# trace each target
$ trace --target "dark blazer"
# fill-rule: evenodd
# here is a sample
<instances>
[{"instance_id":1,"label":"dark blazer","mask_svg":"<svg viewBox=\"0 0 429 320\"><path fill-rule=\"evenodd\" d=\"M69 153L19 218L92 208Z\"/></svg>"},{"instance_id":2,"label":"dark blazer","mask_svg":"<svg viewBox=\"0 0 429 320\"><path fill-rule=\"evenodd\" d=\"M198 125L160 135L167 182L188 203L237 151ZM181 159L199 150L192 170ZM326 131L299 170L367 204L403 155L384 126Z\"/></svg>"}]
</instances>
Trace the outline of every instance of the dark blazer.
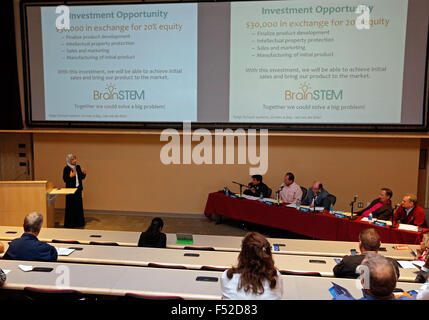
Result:
<instances>
[{"instance_id":1,"label":"dark blazer","mask_svg":"<svg viewBox=\"0 0 429 320\"><path fill-rule=\"evenodd\" d=\"M70 177L70 174L72 170L69 166L65 166L63 172L63 179L66 185L66 188L76 188L76 177ZM85 179L86 175L82 171L80 166L76 164L76 169L79 183L78 190L83 190L83 185L82 180Z\"/></svg>"},{"instance_id":2,"label":"dark blazer","mask_svg":"<svg viewBox=\"0 0 429 320\"><path fill-rule=\"evenodd\" d=\"M349 256L344 256L341 262L336 265L333 270L335 277L342 278L357 278L360 276L356 272L356 268L361 264L365 257L365 254L359 254L361 255ZM400 275L399 266L395 259L388 258L386 259L390 260L395 268L398 279Z\"/></svg>"},{"instance_id":3,"label":"dark blazer","mask_svg":"<svg viewBox=\"0 0 429 320\"><path fill-rule=\"evenodd\" d=\"M421 270L420 270L416 277L415 282L420 283L424 283L428 280L429 274L429 272L425 272Z\"/></svg>"},{"instance_id":4,"label":"dark blazer","mask_svg":"<svg viewBox=\"0 0 429 320\"><path fill-rule=\"evenodd\" d=\"M322 189L318 194L317 198L315 200L315 206L318 207L323 207L328 210L331 204L328 197L329 193L324 189ZM312 187L310 187L307 192L307 193L306 197L302 200L302 205L311 205L313 198L313 192Z\"/></svg>"},{"instance_id":5,"label":"dark blazer","mask_svg":"<svg viewBox=\"0 0 429 320\"><path fill-rule=\"evenodd\" d=\"M270 196L271 196L270 188L264 183L262 182L258 183L260 184L254 185L252 184L254 183L250 183L247 185L251 188L255 188L256 193L253 193L250 189L246 189L243 193L243 194L251 196L260 197L260 196L262 192L263 197L266 198Z\"/></svg>"},{"instance_id":6,"label":"dark blazer","mask_svg":"<svg viewBox=\"0 0 429 320\"><path fill-rule=\"evenodd\" d=\"M392 216L393 212L393 209L391 205L391 202L388 203L390 204L386 204L377 209L372 212L373 217L382 220L390 220ZM371 202L369 206L362 210L355 213L359 216L363 214L362 213L369 209L380 201L378 198Z\"/></svg>"},{"instance_id":7,"label":"dark blazer","mask_svg":"<svg viewBox=\"0 0 429 320\"><path fill-rule=\"evenodd\" d=\"M153 237L148 233L146 232L142 232L139 239L138 246L139 247L147 247L162 248L166 248L166 235L163 233L159 233L157 236Z\"/></svg>"},{"instance_id":8,"label":"dark blazer","mask_svg":"<svg viewBox=\"0 0 429 320\"><path fill-rule=\"evenodd\" d=\"M56 248L46 243L39 241L35 235L28 233L24 233L20 238L13 240L10 244L8 249L4 255L3 259L14 260L37 261L57 261L57 257L58 257Z\"/></svg>"},{"instance_id":9,"label":"dark blazer","mask_svg":"<svg viewBox=\"0 0 429 320\"><path fill-rule=\"evenodd\" d=\"M398 207L398 208L394 214L394 222L397 223L401 223L415 225L421 227L426 228L426 223L425 219L426 219L425 213L423 208L417 205L413 208L411 212L407 215L405 210L402 205Z\"/></svg>"},{"instance_id":10,"label":"dark blazer","mask_svg":"<svg viewBox=\"0 0 429 320\"><path fill-rule=\"evenodd\" d=\"M5 283L6 279L6 275L2 269L0 269L0 287Z\"/></svg>"}]
</instances>

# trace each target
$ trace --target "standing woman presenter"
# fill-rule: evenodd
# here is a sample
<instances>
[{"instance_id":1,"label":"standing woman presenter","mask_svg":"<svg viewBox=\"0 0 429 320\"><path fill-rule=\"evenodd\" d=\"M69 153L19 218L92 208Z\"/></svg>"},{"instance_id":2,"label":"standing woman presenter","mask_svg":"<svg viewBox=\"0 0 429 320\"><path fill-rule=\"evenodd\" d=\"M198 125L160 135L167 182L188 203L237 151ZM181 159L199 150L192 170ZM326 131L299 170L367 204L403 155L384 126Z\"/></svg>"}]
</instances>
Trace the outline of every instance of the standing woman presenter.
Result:
<instances>
[{"instance_id":1,"label":"standing woman presenter","mask_svg":"<svg viewBox=\"0 0 429 320\"><path fill-rule=\"evenodd\" d=\"M63 171L63 179L66 185L66 188L77 188L77 191L73 194L66 196L66 204L64 226L66 228L77 228L85 226L85 220L83 208L82 194L83 186L82 181L86 176L86 170L81 168L77 163L77 159L75 155L69 154L66 158L66 165Z\"/></svg>"}]
</instances>

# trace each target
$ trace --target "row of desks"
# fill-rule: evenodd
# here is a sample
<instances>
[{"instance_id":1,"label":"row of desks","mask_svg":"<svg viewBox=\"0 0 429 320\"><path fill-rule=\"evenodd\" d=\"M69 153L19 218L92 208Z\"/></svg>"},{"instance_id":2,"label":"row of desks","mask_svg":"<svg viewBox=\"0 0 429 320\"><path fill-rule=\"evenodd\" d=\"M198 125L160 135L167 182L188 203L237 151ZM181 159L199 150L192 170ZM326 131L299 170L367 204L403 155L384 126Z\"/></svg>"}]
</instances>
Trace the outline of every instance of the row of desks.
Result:
<instances>
[{"instance_id":1,"label":"row of desks","mask_svg":"<svg viewBox=\"0 0 429 320\"><path fill-rule=\"evenodd\" d=\"M98 242L114 242L122 246L136 247L140 236L139 232L116 231L73 229L43 228L39 236L39 240L47 242L51 242L55 239L68 241L73 240L78 241L82 244L88 244L93 241ZM358 242L312 240L284 239L278 239L270 238L269 240L272 245L279 244L280 251L273 252L278 254L299 255L322 256L341 257L345 255L349 255L351 248L359 251ZM197 247L211 247L218 251L225 251L240 252L242 237L226 236L200 235L193 235L193 245L176 244L177 239L175 234L167 234L167 247L174 249L182 249L187 246ZM410 250L396 250L397 244L381 244L386 251L379 252L388 257L401 260L414 260L415 258ZM23 232L23 228L19 227L14 227L0 226L0 240L9 241L21 236ZM408 245L410 249L415 250L420 246L416 245Z\"/></svg>"},{"instance_id":2,"label":"row of desks","mask_svg":"<svg viewBox=\"0 0 429 320\"><path fill-rule=\"evenodd\" d=\"M127 266L93 265L72 263L71 264L0 260L0 268L11 271L7 274L7 281L2 288L8 290L22 290L27 286L45 289L65 289L57 286L59 274L68 273L70 282L66 288L76 290L88 294L121 296L130 293L155 296L179 296L186 299L209 299L214 300L221 299L221 289L220 280L221 272L148 268L142 268ZM352 279L335 279L316 277L288 276L282 276L284 292L283 299L292 300L328 300L332 299L328 290L332 285L332 281L348 289L355 298L362 298L360 282ZM18 264L31 265L35 267L51 267L55 269L51 272L23 272L18 268ZM400 283L396 286L406 291L419 289L421 284L411 283ZM195 280L200 276L216 278L216 282L199 281Z\"/></svg>"},{"instance_id":3,"label":"row of desks","mask_svg":"<svg viewBox=\"0 0 429 320\"><path fill-rule=\"evenodd\" d=\"M209 267L223 269L227 269L237 264L239 252L209 251L202 251L175 249L141 248L137 247L102 246L84 245L77 245L55 244L56 248L62 248L79 247L83 250L76 250L68 256L59 256L57 261L68 263L84 263L114 265L140 266L145 267L152 263L168 267L180 266L190 269L198 270L204 267ZM275 264L280 271L301 272L318 272L321 276L328 277L334 277L333 269L336 264L333 257L321 256L316 257L312 256L277 254L279 255L273 255ZM401 269L399 281L404 282L414 282L418 269ZM3 242L6 250L8 246L8 243Z\"/></svg>"}]
</instances>

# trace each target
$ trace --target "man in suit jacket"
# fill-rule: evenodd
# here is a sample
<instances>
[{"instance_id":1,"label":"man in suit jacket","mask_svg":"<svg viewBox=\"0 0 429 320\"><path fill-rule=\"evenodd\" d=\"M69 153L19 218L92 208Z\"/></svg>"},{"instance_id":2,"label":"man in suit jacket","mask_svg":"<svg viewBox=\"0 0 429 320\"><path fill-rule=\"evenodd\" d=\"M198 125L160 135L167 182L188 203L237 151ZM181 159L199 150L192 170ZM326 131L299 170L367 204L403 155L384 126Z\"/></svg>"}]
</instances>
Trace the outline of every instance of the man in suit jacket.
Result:
<instances>
[{"instance_id":1,"label":"man in suit jacket","mask_svg":"<svg viewBox=\"0 0 429 320\"><path fill-rule=\"evenodd\" d=\"M39 241L37 237L41 229L43 222L43 216L37 212L32 212L25 217L24 224L24 229L25 233L19 238L14 240L10 243L9 247L4 256L3 259L32 261L57 261L57 252L56 248L46 243Z\"/></svg>"},{"instance_id":2,"label":"man in suit jacket","mask_svg":"<svg viewBox=\"0 0 429 320\"><path fill-rule=\"evenodd\" d=\"M317 182L314 182L312 187L309 188L306 196L302 201L302 205L308 205L318 207L323 207L327 210L329 209L331 204L329 198L328 199L329 193L323 187L322 183L319 181L315 181Z\"/></svg>"},{"instance_id":3,"label":"man in suit jacket","mask_svg":"<svg viewBox=\"0 0 429 320\"><path fill-rule=\"evenodd\" d=\"M391 198L393 194L392 190L388 188L382 188L380 192L379 197L371 202L369 206L362 210L356 213L358 216L367 217L369 216L370 212L372 212L372 217L381 220L390 220L393 213Z\"/></svg>"},{"instance_id":4,"label":"man in suit jacket","mask_svg":"<svg viewBox=\"0 0 429 320\"><path fill-rule=\"evenodd\" d=\"M367 253L371 252L373 253L377 253L381 245L380 237L377 231L373 228L369 228L362 231L359 235L359 246L360 254L353 256L344 256L341 262L336 265L333 270L335 277L344 278L357 278L360 276L356 272L356 268L361 264L365 257ZM399 277L399 265L395 260L388 258L388 259L393 265L395 269L398 279Z\"/></svg>"},{"instance_id":5,"label":"man in suit jacket","mask_svg":"<svg viewBox=\"0 0 429 320\"><path fill-rule=\"evenodd\" d=\"M393 265L388 259L378 254L371 252L373 253L368 253L362 263L363 268L368 272L367 276L363 275L361 279L362 287L363 287L362 291L363 297L359 300L414 300L416 297L399 296L401 297L396 298L393 292L396 287L397 279ZM334 298L334 300L355 300L353 297L344 293L341 293Z\"/></svg>"},{"instance_id":6,"label":"man in suit jacket","mask_svg":"<svg viewBox=\"0 0 429 320\"><path fill-rule=\"evenodd\" d=\"M407 194L403 197L401 205L398 208L394 214L394 224L399 223L415 225L421 227L426 228L425 213L423 209L417 203L417 197L412 194Z\"/></svg>"}]
</instances>

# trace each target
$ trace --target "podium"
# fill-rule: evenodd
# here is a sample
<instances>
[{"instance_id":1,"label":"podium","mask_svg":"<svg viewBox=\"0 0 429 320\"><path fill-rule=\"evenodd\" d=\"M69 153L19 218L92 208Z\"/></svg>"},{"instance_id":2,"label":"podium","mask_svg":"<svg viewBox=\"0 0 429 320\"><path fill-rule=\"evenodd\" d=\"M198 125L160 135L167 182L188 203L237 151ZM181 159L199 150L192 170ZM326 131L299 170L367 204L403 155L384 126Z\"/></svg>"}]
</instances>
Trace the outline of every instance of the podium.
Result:
<instances>
[{"instance_id":1,"label":"podium","mask_svg":"<svg viewBox=\"0 0 429 320\"><path fill-rule=\"evenodd\" d=\"M64 195L76 193L77 188L62 188L58 189L53 187L53 184L47 181L0 181L0 225L5 226L23 226L24 218L28 213L36 211L41 213L44 218L44 227L55 227L55 200L57 195Z\"/></svg>"}]
</instances>

